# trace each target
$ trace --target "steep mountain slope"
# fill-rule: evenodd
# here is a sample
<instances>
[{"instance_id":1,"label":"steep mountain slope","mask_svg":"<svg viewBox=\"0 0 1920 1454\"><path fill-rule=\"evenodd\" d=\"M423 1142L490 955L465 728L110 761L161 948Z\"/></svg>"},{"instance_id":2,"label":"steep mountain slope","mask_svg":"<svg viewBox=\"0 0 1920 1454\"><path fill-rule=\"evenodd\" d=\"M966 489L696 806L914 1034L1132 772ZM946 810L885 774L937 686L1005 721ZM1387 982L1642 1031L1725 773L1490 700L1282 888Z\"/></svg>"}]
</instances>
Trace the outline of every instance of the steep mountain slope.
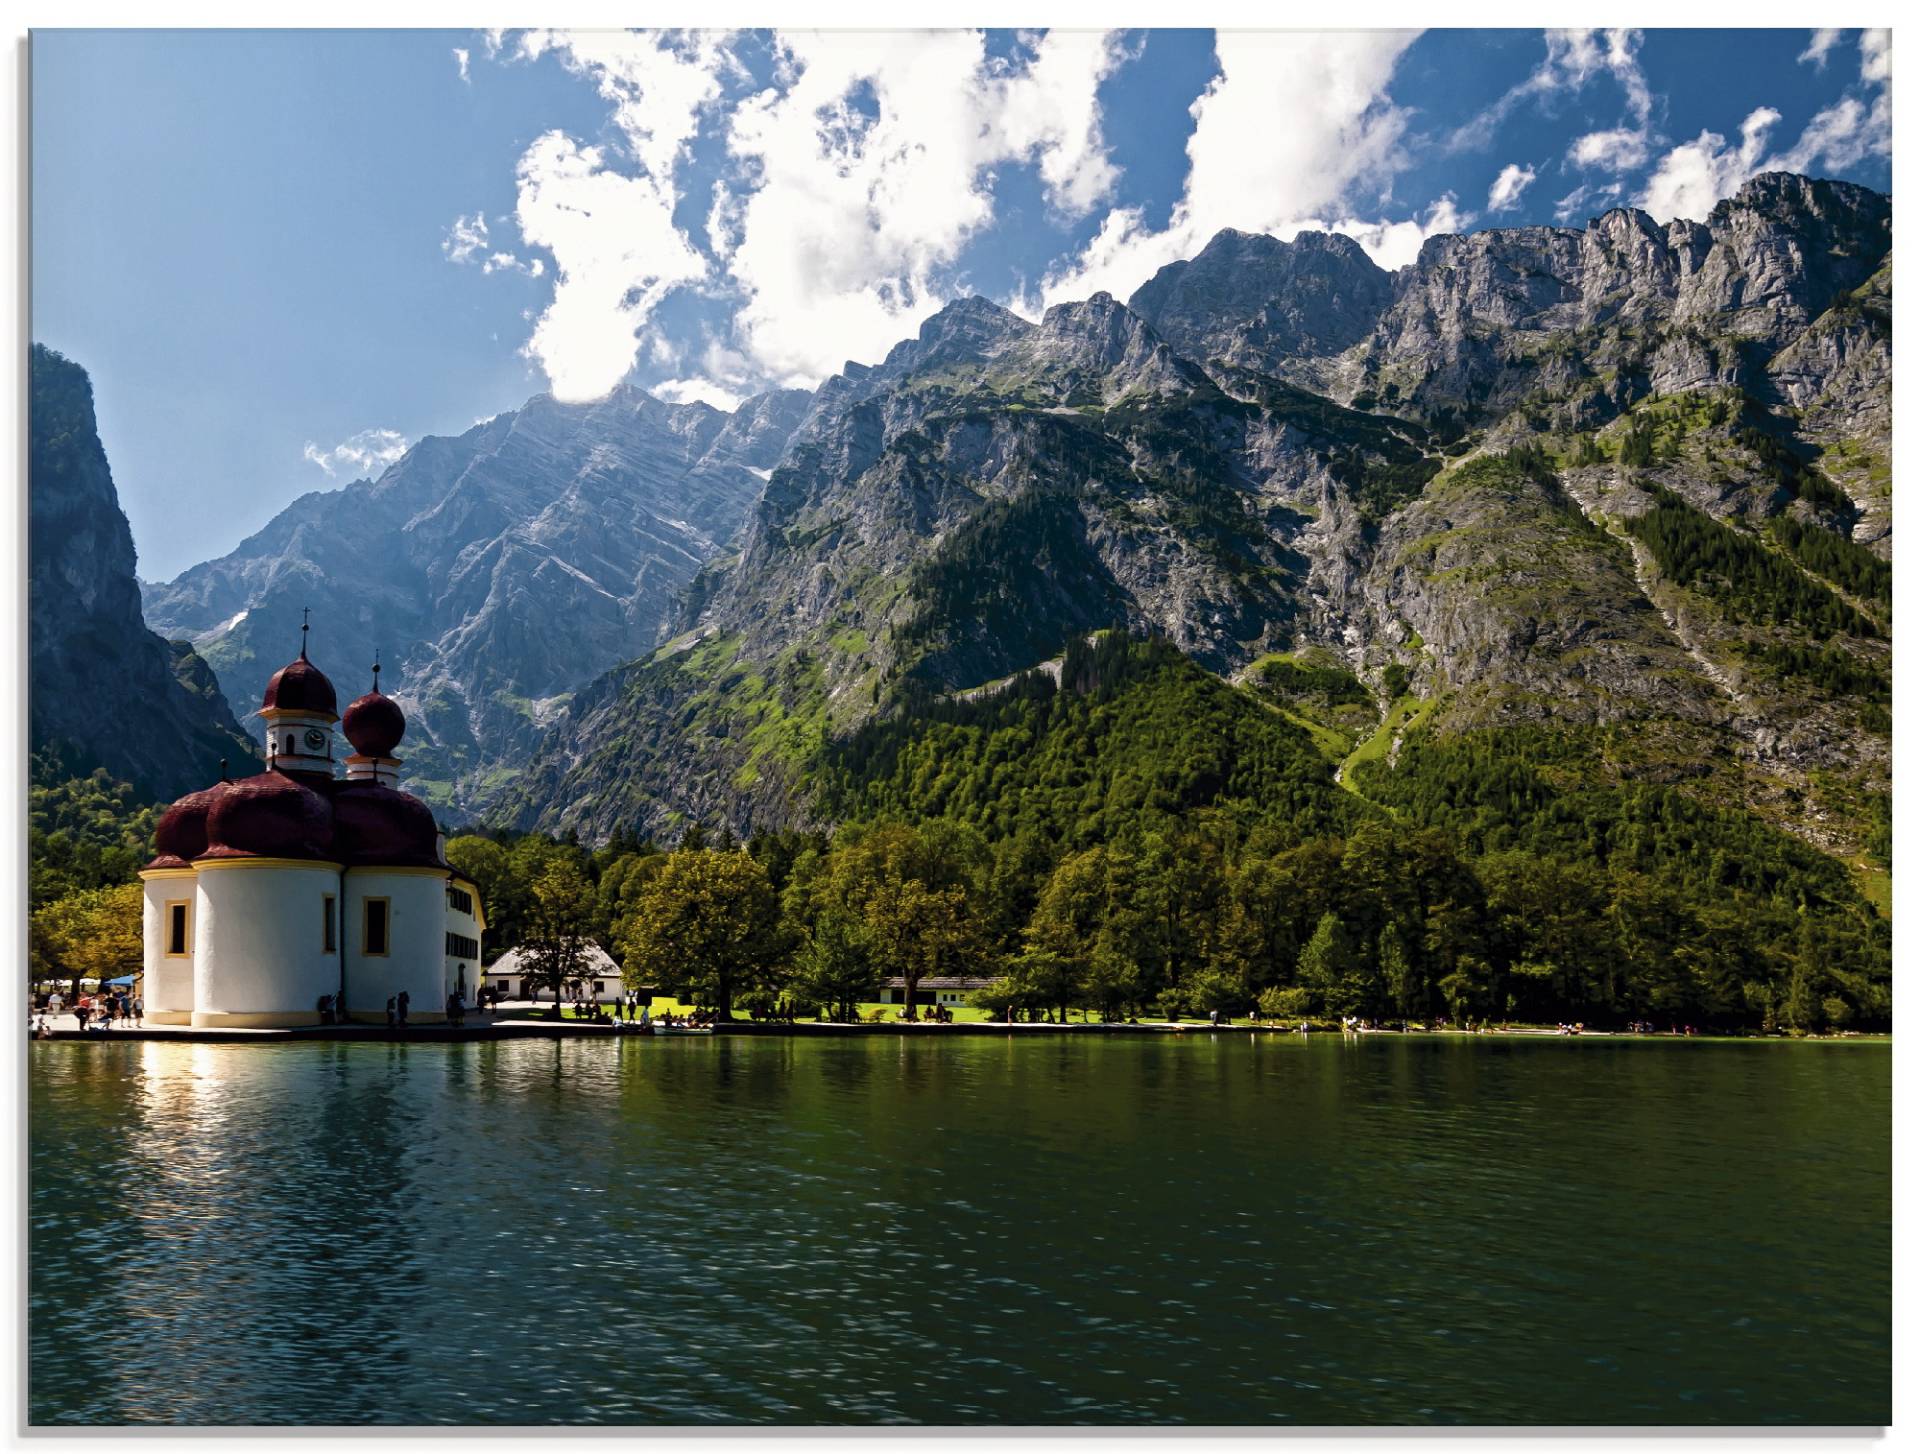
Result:
<instances>
[{"instance_id":1,"label":"steep mountain slope","mask_svg":"<svg viewBox=\"0 0 1920 1454\"><path fill-rule=\"evenodd\" d=\"M147 611L165 630L193 638L233 693L252 694L295 645L302 607L314 610L314 654L350 682L380 651L390 689L408 710L407 785L444 806L464 807L533 744L578 687L654 645L671 596L735 530L798 421L808 396L798 391L763 395L729 416L702 404L671 406L624 387L593 406L563 406L544 395L453 438L424 438L378 478L302 497L231 553L146 590Z\"/></svg>"},{"instance_id":2,"label":"steep mountain slope","mask_svg":"<svg viewBox=\"0 0 1920 1454\"><path fill-rule=\"evenodd\" d=\"M977 298L951 307L877 369L832 380L755 508L738 557L708 567L689 594L687 630L645 664L597 684L575 704L579 732L556 735L536 774L515 791L522 808L576 803L590 832L679 810L736 817L734 802L755 804L742 823L790 813L789 782L825 734L856 722L892 694L950 690L1003 676L1058 652L1069 638L1106 625L1161 633L1203 663L1221 671L1292 639L1304 560L1288 541L1324 507L1361 514L1430 475L1419 426L1364 417L1275 383L1262 404L1229 397L1129 310L1104 295L1051 310L1037 328Z\"/></svg>"},{"instance_id":3,"label":"steep mountain slope","mask_svg":"<svg viewBox=\"0 0 1920 1454\"><path fill-rule=\"evenodd\" d=\"M1497 438L1596 429L1639 398L1713 387L1737 388L1793 426L1856 503L1856 539L1876 541L1889 529L1885 451L1890 393L1891 201L1858 186L1771 172L1754 179L1701 223L1679 220L1663 228L1630 208L1612 210L1580 229L1536 227L1430 238L1415 263L1388 277L1346 240L1308 232L1286 244L1225 232L1191 262L1171 264L1135 294L1129 305L1214 374L1245 367L1315 384L1344 404L1412 417L1448 435L1495 425Z\"/></svg>"},{"instance_id":4,"label":"steep mountain slope","mask_svg":"<svg viewBox=\"0 0 1920 1454\"><path fill-rule=\"evenodd\" d=\"M82 367L37 343L31 348L28 625L30 747L48 774L84 776L100 766L147 798L163 801L214 781L223 757L240 773L258 749L242 734L205 663L184 643L157 636L142 620L133 542L97 431L91 383Z\"/></svg>"},{"instance_id":5,"label":"steep mountain slope","mask_svg":"<svg viewBox=\"0 0 1920 1454\"><path fill-rule=\"evenodd\" d=\"M851 368L825 385L753 511L738 554L708 564L688 591L673 640L585 690L502 806L522 824L668 833L687 815L740 829L810 820L822 747L865 719L1006 678L1099 627L1161 635L1209 670L1241 678L1281 654L1328 651L1364 684L1371 724L1318 723L1348 788L1394 766L1403 743L1536 727L1596 745L1568 759L1608 781L1666 781L1705 800L1739 803L1811 843L1856 859L1873 844L1890 772L1884 694L1892 616L1878 573L1889 550L1890 203L1861 188L1773 174L1756 179L1703 222L1658 227L1642 214L1616 210L1581 230L1533 228L1430 240L1417 263L1388 276L1340 240L1222 237L1121 304L1104 295L1052 309L1037 327L978 299L952 305L874 369Z\"/></svg>"}]
</instances>

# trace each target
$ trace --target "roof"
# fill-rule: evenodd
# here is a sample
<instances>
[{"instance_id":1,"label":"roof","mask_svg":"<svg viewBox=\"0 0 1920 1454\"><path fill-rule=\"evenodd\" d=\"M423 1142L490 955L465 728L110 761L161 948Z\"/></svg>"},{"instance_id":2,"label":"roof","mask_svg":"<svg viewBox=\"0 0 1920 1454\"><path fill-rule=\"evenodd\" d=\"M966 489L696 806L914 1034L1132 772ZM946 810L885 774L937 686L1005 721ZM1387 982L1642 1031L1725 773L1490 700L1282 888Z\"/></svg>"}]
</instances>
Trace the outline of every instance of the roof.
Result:
<instances>
[{"instance_id":1,"label":"roof","mask_svg":"<svg viewBox=\"0 0 1920 1454\"><path fill-rule=\"evenodd\" d=\"M334 778L330 769L277 766L235 782L222 782L183 797L167 809L156 828L156 856L145 866L150 869L177 868L204 861L243 858L292 858L362 867L446 868L441 837L431 809L417 797L375 780ZM274 675L267 687L262 711L296 711L333 716L335 700L333 685L303 652ZM404 715L396 703L374 691L350 706L347 730L357 744L380 754L392 751L405 729ZM476 919L484 932L485 922L475 886Z\"/></svg>"},{"instance_id":2,"label":"roof","mask_svg":"<svg viewBox=\"0 0 1920 1454\"><path fill-rule=\"evenodd\" d=\"M921 978L917 985L917 990L964 990L969 991L983 988L995 982L995 976L930 976ZM905 976L893 976L883 981L884 987L891 989L906 989Z\"/></svg>"},{"instance_id":3,"label":"roof","mask_svg":"<svg viewBox=\"0 0 1920 1454\"><path fill-rule=\"evenodd\" d=\"M308 712L337 717L336 696L330 680L308 660L303 649L301 656L275 673L268 683L262 702L262 711L278 710Z\"/></svg>"},{"instance_id":4,"label":"roof","mask_svg":"<svg viewBox=\"0 0 1920 1454\"><path fill-rule=\"evenodd\" d=\"M357 752L368 757L389 758L404 735L406 726L404 714L396 702L375 690L357 699L347 707L342 722L343 733Z\"/></svg>"}]
</instances>

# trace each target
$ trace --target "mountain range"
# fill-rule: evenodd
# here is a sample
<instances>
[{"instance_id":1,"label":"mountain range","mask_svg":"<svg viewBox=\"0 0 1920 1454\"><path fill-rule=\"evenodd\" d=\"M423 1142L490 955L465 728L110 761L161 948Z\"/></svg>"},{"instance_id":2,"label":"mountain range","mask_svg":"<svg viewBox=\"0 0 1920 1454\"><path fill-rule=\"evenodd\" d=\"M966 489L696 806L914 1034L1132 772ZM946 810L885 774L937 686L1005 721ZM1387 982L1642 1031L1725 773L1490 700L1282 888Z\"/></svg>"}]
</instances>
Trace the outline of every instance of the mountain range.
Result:
<instances>
[{"instance_id":1,"label":"mountain range","mask_svg":"<svg viewBox=\"0 0 1920 1454\"><path fill-rule=\"evenodd\" d=\"M1051 309L1037 325L978 298L952 304L874 368L851 366L822 385L733 547L702 566L663 645L587 687L495 810L525 826L669 834L685 818L752 828L818 821L810 770L861 721L972 692L1058 657L1069 640L1105 628L1163 637L1204 668L1250 686L1322 669L1351 678L1338 714L1301 697L1276 704L1315 732L1344 784L1372 757L1394 764L1405 741L1547 725L1601 744L1585 769L1739 804L1818 847L1857 860L1883 820L1890 773L1890 201L1852 186L1769 173L1693 224L1617 209L1577 229L1530 228L1430 239L1411 266L1386 274L1348 239L1309 233L1288 242L1227 232L1120 303L1106 294Z\"/></svg>"},{"instance_id":2,"label":"mountain range","mask_svg":"<svg viewBox=\"0 0 1920 1454\"><path fill-rule=\"evenodd\" d=\"M147 619L169 636L192 641L236 700L247 700L297 646L303 608L312 609L314 656L356 689L379 654L384 686L408 712L407 785L445 811L458 811L502 786L583 684L654 645L674 594L734 531L802 415L805 393L767 393L729 416L705 404L670 405L623 387L591 406L565 405L543 395L452 438L424 438L377 478L302 496L230 553L142 591Z\"/></svg>"},{"instance_id":3,"label":"mountain range","mask_svg":"<svg viewBox=\"0 0 1920 1454\"><path fill-rule=\"evenodd\" d=\"M1877 874L1890 780L1891 199L1857 186L1776 173L1756 177L1699 223L1615 209L1577 229L1535 227L1430 238L1413 264L1387 273L1349 238L1309 231L1289 241L1225 231L1121 301L1102 293L1028 320L978 297L952 303L874 367L850 364L814 391L764 394L730 415L625 389L586 407L537 398L456 438L425 438L380 477L300 499L231 553L143 591L147 621L201 654L237 702L294 650L301 606L314 608L316 657L357 670L379 650L409 717L407 781L453 819L670 838L689 821L739 832L831 822L821 771L867 723L909 724L1058 662L1071 643L1105 630L1157 637L1313 739L1332 781L1363 795L1435 745L1561 741L1572 776L1659 784L1745 813Z\"/></svg>"}]
</instances>

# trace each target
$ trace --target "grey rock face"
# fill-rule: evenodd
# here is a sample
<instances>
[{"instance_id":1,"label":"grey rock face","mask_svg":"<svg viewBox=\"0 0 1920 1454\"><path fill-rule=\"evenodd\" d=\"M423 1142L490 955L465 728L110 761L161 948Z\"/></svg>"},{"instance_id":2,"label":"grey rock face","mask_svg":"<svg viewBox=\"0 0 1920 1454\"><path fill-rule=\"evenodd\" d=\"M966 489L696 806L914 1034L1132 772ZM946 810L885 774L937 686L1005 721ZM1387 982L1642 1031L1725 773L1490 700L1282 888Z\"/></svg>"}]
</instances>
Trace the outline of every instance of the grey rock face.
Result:
<instances>
[{"instance_id":1,"label":"grey rock face","mask_svg":"<svg viewBox=\"0 0 1920 1454\"><path fill-rule=\"evenodd\" d=\"M1179 351L1219 376L1224 368L1265 372L1367 409L1381 409L1445 426L1490 424L1517 407L1539 412L1535 427L1591 428L1604 423L1642 393L1733 385L1767 397L1767 359L1878 270L1891 244L1889 199L1859 187L1775 173L1755 177L1704 222L1677 221L1662 228L1641 211L1616 208L1579 229L1535 227L1429 238L1415 262L1390 275L1375 267L1350 239L1305 232L1288 243L1223 231L1192 261L1171 264L1135 294L1131 304Z\"/></svg>"},{"instance_id":2,"label":"grey rock face","mask_svg":"<svg viewBox=\"0 0 1920 1454\"><path fill-rule=\"evenodd\" d=\"M702 404L671 406L624 387L596 404L570 407L543 396L453 438L424 438L380 477L298 500L229 555L147 590L147 611L168 630L195 639L236 698L247 702L296 648L301 607L314 610L313 656L355 695L377 650L387 670L382 683L410 713L404 756L410 784L444 806L461 808L536 739L579 686L654 645L672 597L731 536L798 423L809 396L798 391L764 395L729 416Z\"/></svg>"},{"instance_id":3,"label":"grey rock face","mask_svg":"<svg viewBox=\"0 0 1920 1454\"><path fill-rule=\"evenodd\" d=\"M132 537L98 436L90 381L81 367L38 344L31 349L28 628L31 748L56 758L59 770L80 775L101 766L157 801L181 795L215 781L223 757L239 775L258 753L241 731L206 666L183 642L170 642L148 629L142 617Z\"/></svg>"},{"instance_id":4,"label":"grey rock face","mask_svg":"<svg viewBox=\"0 0 1920 1454\"><path fill-rule=\"evenodd\" d=\"M1216 235L1196 258L1167 265L1129 298L1129 307L1148 321L1176 350L1192 359L1213 360L1307 383L1320 375L1311 365L1334 358L1368 337L1393 298L1391 276L1376 265L1350 237L1307 231L1284 243L1267 236L1226 230Z\"/></svg>"}]
</instances>

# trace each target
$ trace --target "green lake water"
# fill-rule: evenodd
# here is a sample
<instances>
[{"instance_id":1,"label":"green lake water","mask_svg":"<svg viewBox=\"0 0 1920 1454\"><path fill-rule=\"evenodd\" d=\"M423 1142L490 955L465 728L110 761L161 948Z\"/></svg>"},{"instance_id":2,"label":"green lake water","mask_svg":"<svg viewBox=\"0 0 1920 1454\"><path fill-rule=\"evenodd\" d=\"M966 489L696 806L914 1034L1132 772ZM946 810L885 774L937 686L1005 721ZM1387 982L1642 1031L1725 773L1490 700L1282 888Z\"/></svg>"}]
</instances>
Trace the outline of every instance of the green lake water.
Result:
<instances>
[{"instance_id":1,"label":"green lake water","mask_svg":"<svg viewBox=\"0 0 1920 1454\"><path fill-rule=\"evenodd\" d=\"M35 1044L30 1047L30 1420L35 1423L589 1423L1882 1424L1891 1417L1891 1052L1887 1045L1207 1036L1161 1038L735 1038L475 1044Z\"/></svg>"}]
</instances>

